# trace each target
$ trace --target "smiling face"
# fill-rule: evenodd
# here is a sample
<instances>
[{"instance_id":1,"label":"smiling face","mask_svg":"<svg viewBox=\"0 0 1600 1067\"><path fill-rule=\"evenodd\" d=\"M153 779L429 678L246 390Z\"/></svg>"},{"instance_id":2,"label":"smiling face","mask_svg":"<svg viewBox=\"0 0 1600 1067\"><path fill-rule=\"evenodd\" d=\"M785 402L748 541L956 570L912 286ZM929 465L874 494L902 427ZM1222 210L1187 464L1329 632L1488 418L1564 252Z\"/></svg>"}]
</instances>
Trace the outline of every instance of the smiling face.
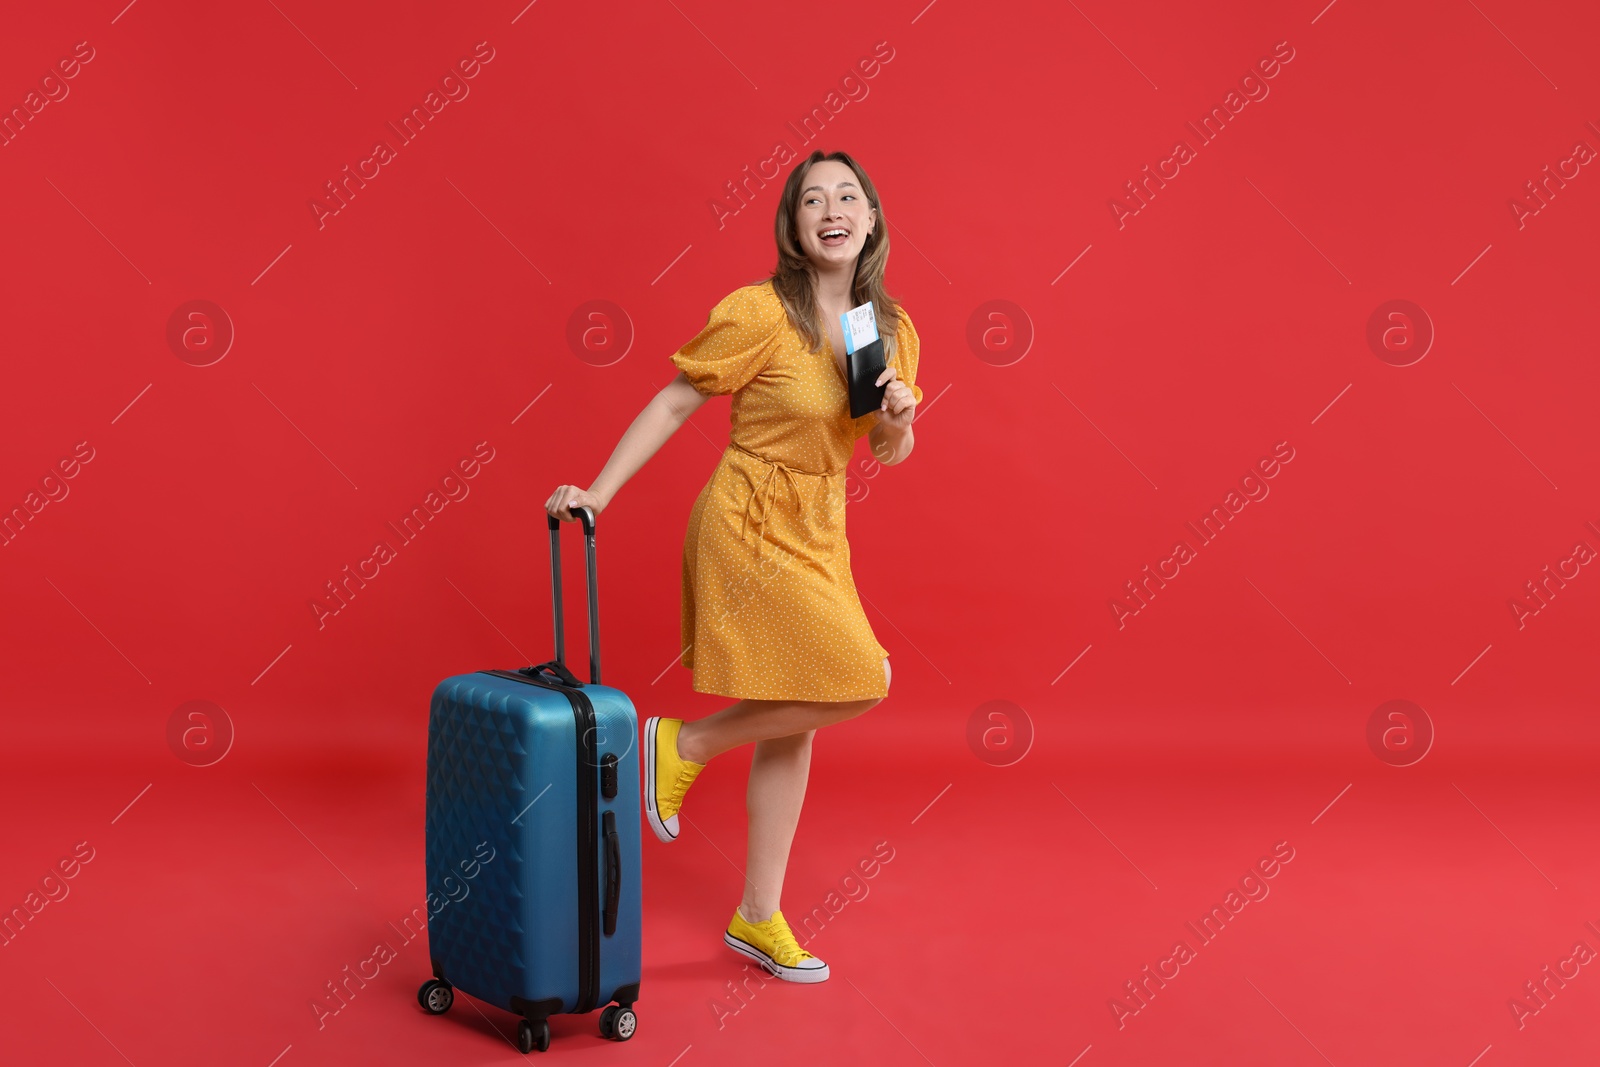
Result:
<instances>
[{"instance_id":1,"label":"smiling face","mask_svg":"<svg viewBox=\"0 0 1600 1067\"><path fill-rule=\"evenodd\" d=\"M837 160L823 160L811 166L804 179L795 221L796 237L801 248L818 270L852 269L867 237L874 232L877 224L877 211L870 205L851 168Z\"/></svg>"}]
</instances>

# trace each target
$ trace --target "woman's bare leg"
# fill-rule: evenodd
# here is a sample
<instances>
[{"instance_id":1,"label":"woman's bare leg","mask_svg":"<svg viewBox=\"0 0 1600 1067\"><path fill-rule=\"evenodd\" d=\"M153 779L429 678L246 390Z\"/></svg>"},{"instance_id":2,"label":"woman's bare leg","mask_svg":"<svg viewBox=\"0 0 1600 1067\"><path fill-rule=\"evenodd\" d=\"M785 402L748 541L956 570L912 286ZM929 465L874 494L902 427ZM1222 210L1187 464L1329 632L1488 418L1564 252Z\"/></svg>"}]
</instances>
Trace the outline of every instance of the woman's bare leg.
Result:
<instances>
[{"instance_id":1,"label":"woman's bare leg","mask_svg":"<svg viewBox=\"0 0 1600 1067\"><path fill-rule=\"evenodd\" d=\"M814 729L801 733L756 741L747 790L748 840L744 896L739 909L747 921L764 922L778 909L791 845L797 826L807 784Z\"/></svg>"},{"instance_id":2,"label":"woman's bare leg","mask_svg":"<svg viewBox=\"0 0 1600 1067\"><path fill-rule=\"evenodd\" d=\"M745 890L739 909L747 921L763 922L779 909L784 876L807 785L813 738L818 728L857 716L878 703L878 697L854 702L807 702L741 701L713 715L682 725L677 742L681 756L699 763L746 742L755 744L747 791L748 833ZM885 658L886 683L890 668Z\"/></svg>"},{"instance_id":3,"label":"woman's bare leg","mask_svg":"<svg viewBox=\"0 0 1600 1067\"><path fill-rule=\"evenodd\" d=\"M742 700L709 716L684 722L677 737L678 752L682 758L702 764L730 749L771 738L791 736L853 718L875 705L878 697L848 702L817 702L761 700Z\"/></svg>"}]
</instances>

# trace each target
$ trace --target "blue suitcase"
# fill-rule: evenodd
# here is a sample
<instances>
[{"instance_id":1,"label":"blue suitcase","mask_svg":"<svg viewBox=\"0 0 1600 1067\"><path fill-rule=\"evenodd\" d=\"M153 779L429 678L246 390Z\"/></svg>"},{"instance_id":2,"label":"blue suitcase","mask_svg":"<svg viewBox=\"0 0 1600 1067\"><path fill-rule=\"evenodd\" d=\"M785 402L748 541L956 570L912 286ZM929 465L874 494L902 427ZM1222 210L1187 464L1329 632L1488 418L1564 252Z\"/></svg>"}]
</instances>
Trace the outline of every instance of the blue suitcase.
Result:
<instances>
[{"instance_id":1,"label":"blue suitcase","mask_svg":"<svg viewBox=\"0 0 1600 1067\"><path fill-rule=\"evenodd\" d=\"M640 799L637 714L627 694L601 684L594 515L580 507L586 549L591 681L582 683L565 667L559 520L549 516L556 659L518 670L487 670L447 677L432 692L427 758L425 837L429 948L433 977L418 990L419 1004L432 1015L448 1011L456 989L520 1015L517 1047L524 1053L550 1046L549 1015L603 1010L598 1023L602 1037L625 1041L634 1034L641 969Z\"/></svg>"}]
</instances>

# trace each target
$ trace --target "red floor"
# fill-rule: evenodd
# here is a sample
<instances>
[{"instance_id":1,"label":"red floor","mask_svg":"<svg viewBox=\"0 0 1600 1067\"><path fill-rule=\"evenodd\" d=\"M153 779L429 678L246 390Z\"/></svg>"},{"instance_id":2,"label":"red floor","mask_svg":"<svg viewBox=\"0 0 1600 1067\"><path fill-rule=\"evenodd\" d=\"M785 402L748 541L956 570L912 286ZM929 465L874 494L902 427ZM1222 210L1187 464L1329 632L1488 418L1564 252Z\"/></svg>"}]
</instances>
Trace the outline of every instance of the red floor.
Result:
<instances>
[{"instance_id":1,"label":"red floor","mask_svg":"<svg viewBox=\"0 0 1600 1067\"><path fill-rule=\"evenodd\" d=\"M1078 708L1039 718L1036 744L1015 766L986 766L966 747L966 712L892 706L822 734L784 899L787 916L814 915L808 947L831 963L833 980L811 988L755 980L719 939L739 894L745 757L714 761L684 808L691 828L672 846L645 840L646 948L638 1035L621 1046L597 1037L594 1016L554 1018L553 1062L669 1064L1141 1064L1532 1065L1593 1063L1600 1054L1600 980L1585 963L1600 944L1600 867L1592 847L1600 797L1587 748L1523 758L1493 739L1438 750L1413 767L1387 767L1354 741L1275 750L1249 746L1261 720L1125 713L1116 723ZM446 1017L424 1016L413 996L428 972L424 943L401 937L403 918L423 902L421 749L360 761L337 746L270 759L245 746L211 768L186 767L131 731L32 761L32 777L6 780L8 909L84 840L93 855L3 950L6 1064L416 1064L513 1062L513 1015L462 996ZM395 956L335 1014L318 1015L310 1004L386 942ZM1207 942L1193 928L1243 880L1235 915ZM873 878L848 877L876 852ZM1543 1001L1528 997L1523 983L1543 980ZM1143 980L1147 995L1137 1002L1124 984ZM1246 877L1263 858L1272 878ZM1168 739L1156 749L1134 735Z\"/></svg>"}]
</instances>

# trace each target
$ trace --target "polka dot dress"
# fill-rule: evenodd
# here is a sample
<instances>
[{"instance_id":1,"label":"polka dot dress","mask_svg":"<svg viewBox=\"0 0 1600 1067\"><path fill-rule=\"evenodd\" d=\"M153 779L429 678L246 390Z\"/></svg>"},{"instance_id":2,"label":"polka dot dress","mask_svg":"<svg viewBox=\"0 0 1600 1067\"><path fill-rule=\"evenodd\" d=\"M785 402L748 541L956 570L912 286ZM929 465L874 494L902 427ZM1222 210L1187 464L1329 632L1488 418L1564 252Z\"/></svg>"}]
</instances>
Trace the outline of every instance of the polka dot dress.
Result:
<instances>
[{"instance_id":1,"label":"polka dot dress","mask_svg":"<svg viewBox=\"0 0 1600 1067\"><path fill-rule=\"evenodd\" d=\"M877 412L850 418L846 374L825 333L821 349L811 352L788 318L770 282L738 289L716 304L703 331L670 358L702 395L732 395L730 442L691 511L684 546L682 581L682 665L692 669L694 690L739 699L845 701L886 696L884 649L876 639L854 588L846 530L846 470L856 443L877 422ZM923 391L915 384L919 341L903 308L893 366L920 403Z\"/></svg>"}]
</instances>

